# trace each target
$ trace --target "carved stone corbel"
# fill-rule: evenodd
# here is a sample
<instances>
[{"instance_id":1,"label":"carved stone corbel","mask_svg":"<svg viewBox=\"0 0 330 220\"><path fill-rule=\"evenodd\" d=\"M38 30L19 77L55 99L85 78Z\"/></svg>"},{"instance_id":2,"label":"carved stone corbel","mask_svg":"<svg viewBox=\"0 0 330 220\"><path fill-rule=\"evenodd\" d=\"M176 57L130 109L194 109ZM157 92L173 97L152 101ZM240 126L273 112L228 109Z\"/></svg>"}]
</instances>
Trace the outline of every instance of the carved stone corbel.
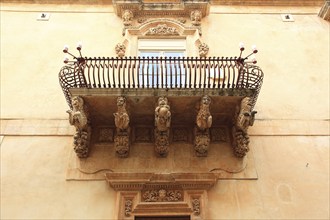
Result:
<instances>
[{"instance_id":1,"label":"carved stone corbel","mask_svg":"<svg viewBox=\"0 0 330 220\"><path fill-rule=\"evenodd\" d=\"M194 214L198 216L199 214L200 216L201 211L200 202L199 198L195 198L190 202L192 202L192 206Z\"/></svg>"},{"instance_id":2,"label":"carved stone corbel","mask_svg":"<svg viewBox=\"0 0 330 220\"><path fill-rule=\"evenodd\" d=\"M131 26L133 21L133 12L130 10L125 10L122 15L123 22L124 26Z\"/></svg>"},{"instance_id":3,"label":"carved stone corbel","mask_svg":"<svg viewBox=\"0 0 330 220\"><path fill-rule=\"evenodd\" d=\"M118 109L116 113L114 113L116 129L116 131L114 139L115 148L116 152L119 157L127 157L129 153L130 141L130 133L129 120L130 122L129 116L126 109L126 98L121 96L117 98L117 105Z\"/></svg>"},{"instance_id":4,"label":"carved stone corbel","mask_svg":"<svg viewBox=\"0 0 330 220\"><path fill-rule=\"evenodd\" d=\"M211 100L209 96L205 95L206 96L203 96L200 102L199 109L196 119L196 123L197 125L195 128L195 147L196 155L199 156L207 156L210 140L210 135L209 128L211 127L212 123L212 116L210 113L210 108Z\"/></svg>"},{"instance_id":5,"label":"carved stone corbel","mask_svg":"<svg viewBox=\"0 0 330 220\"><path fill-rule=\"evenodd\" d=\"M256 111L252 111L252 101L250 97L246 97L241 100L239 111L235 120L233 128L233 142L234 152L237 157L244 157L249 150L249 141L250 143L248 132L247 134L248 128L248 127L253 125L255 117Z\"/></svg>"},{"instance_id":6,"label":"carved stone corbel","mask_svg":"<svg viewBox=\"0 0 330 220\"><path fill-rule=\"evenodd\" d=\"M74 136L74 150L79 158L84 158L88 157L91 133L91 128L89 124L87 107L84 103L84 101L82 97L78 96L74 96L71 101L73 108L72 110L68 110L67 112L69 115L69 123L75 127L76 128L76 132Z\"/></svg>"},{"instance_id":7,"label":"carved stone corbel","mask_svg":"<svg viewBox=\"0 0 330 220\"><path fill-rule=\"evenodd\" d=\"M199 10L194 10L193 12L192 10L190 16L192 24L195 26L200 26L201 24L202 16L202 12Z\"/></svg>"},{"instance_id":8,"label":"carved stone corbel","mask_svg":"<svg viewBox=\"0 0 330 220\"><path fill-rule=\"evenodd\" d=\"M158 155L162 157L166 157L168 153L169 149L169 130L171 122L171 117L170 106L168 105L168 101L166 97L159 97L158 101L158 105L155 110L155 150Z\"/></svg>"}]
</instances>

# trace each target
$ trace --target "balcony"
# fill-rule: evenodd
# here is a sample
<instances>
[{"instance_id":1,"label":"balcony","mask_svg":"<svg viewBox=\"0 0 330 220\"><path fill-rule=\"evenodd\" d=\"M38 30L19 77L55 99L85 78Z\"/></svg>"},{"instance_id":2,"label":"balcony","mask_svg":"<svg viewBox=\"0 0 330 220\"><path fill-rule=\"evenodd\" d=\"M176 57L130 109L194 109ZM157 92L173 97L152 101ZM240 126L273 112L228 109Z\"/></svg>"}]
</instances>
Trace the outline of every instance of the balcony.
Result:
<instances>
[{"instance_id":1,"label":"balcony","mask_svg":"<svg viewBox=\"0 0 330 220\"><path fill-rule=\"evenodd\" d=\"M70 123L76 127L76 133L74 137L74 146L77 157L86 158L94 145L102 141L114 146L117 157L129 157L130 148L134 147L136 143L148 143L154 145L155 156L162 157L167 157L173 142L184 142L190 144L198 157L207 157L210 144L227 140L233 148L233 155L239 158L244 157L249 149L249 138L247 132L248 126L253 125L255 112L253 109L263 82L263 72L258 66L245 62L247 58L235 57L180 57L134 57L86 58L81 57L63 67L59 74L59 81L70 109L68 113Z\"/></svg>"}]
</instances>

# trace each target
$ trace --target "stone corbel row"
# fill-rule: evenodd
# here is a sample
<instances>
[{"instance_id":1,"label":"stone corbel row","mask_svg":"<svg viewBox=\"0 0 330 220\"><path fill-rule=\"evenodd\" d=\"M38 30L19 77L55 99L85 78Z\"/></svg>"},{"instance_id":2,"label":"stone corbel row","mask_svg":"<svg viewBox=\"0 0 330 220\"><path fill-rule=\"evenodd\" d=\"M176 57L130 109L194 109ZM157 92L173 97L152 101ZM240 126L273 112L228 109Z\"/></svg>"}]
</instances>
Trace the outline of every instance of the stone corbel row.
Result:
<instances>
[{"instance_id":1,"label":"stone corbel row","mask_svg":"<svg viewBox=\"0 0 330 220\"><path fill-rule=\"evenodd\" d=\"M76 128L76 132L74 136L74 149L78 157L83 158L87 158L90 144L91 128L88 116L88 110L82 97L77 96L72 98L72 102L73 110L67 111L69 115L69 123ZM252 111L252 103L250 97L244 97L241 102L233 122L232 131L232 143L234 152L237 157L244 157L249 150L249 137L247 131L249 126L253 126L256 111ZM169 151L169 147L171 119L171 112L167 97L159 97L155 111L155 127L154 131L155 139L155 151L158 156L162 157L166 157ZM210 110L211 98L205 94L201 99L196 119L196 124L194 130L194 148L197 156L202 157L207 156L210 142L210 129L212 125L212 117ZM128 157L130 146L130 138L131 130L129 125L130 119L129 114L126 109L126 101L125 97L121 96L117 98L117 112L114 113L114 120L116 128L114 142L116 153L119 157Z\"/></svg>"}]
</instances>

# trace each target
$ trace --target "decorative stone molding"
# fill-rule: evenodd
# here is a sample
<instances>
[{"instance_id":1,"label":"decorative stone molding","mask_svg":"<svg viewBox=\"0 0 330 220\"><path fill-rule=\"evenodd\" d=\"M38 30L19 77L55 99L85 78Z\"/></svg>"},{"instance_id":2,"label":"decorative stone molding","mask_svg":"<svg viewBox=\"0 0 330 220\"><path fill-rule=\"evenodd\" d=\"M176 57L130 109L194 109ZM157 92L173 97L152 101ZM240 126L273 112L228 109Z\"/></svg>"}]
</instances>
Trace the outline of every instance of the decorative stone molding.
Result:
<instances>
[{"instance_id":1,"label":"decorative stone molding","mask_svg":"<svg viewBox=\"0 0 330 220\"><path fill-rule=\"evenodd\" d=\"M201 25L202 13L200 10L193 10L195 11L191 11L190 17L192 24L196 26L200 26Z\"/></svg>"},{"instance_id":2,"label":"decorative stone molding","mask_svg":"<svg viewBox=\"0 0 330 220\"><path fill-rule=\"evenodd\" d=\"M69 123L75 127L76 128L76 132L74 136L74 150L79 158L84 158L88 157L91 133L91 128L89 124L87 107L84 103L84 101L82 97L78 96L74 96L71 101L73 108L73 110L68 110L67 112L69 115Z\"/></svg>"},{"instance_id":3,"label":"decorative stone molding","mask_svg":"<svg viewBox=\"0 0 330 220\"><path fill-rule=\"evenodd\" d=\"M198 48L199 53L200 57L206 57L209 51L209 46L205 43L203 43L199 45Z\"/></svg>"},{"instance_id":4,"label":"decorative stone molding","mask_svg":"<svg viewBox=\"0 0 330 220\"><path fill-rule=\"evenodd\" d=\"M125 97L121 96L117 98L117 107L118 109L116 113L114 113L116 129L116 133L114 139L115 146L116 152L119 157L127 157L129 153L130 137L130 133L129 120L130 122L129 116L126 109L126 101Z\"/></svg>"},{"instance_id":5,"label":"decorative stone molding","mask_svg":"<svg viewBox=\"0 0 330 220\"><path fill-rule=\"evenodd\" d=\"M160 35L164 36L169 35L179 35L179 33L176 28L172 27L169 27L165 24L158 24L156 27L152 28L150 28L148 32L147 31L146 35Z\"/></svg>"},{"instance_id":6,"label":"decorative stone molding","mask_svg":"<svg viewBox=\"0 0 330 220\"><path fill-rule=\"evenodd\" d=\"M121 43L118 43L115 48L116 53L118 57L123 57L125 56L126 48L125 44Z\"/></svg>"},{"instance_id":7,"label":"decorative stone molding","mask_svg":"<svg viewBox=\"0 0 330 220\"><path fill-rule=\"evenodd\" d=\"M237 157L244 157L249 150L249 136L247 132L249 126L252 126L254 122L256 111L252 111L252 101L250 97L246 97L241 100L240 106L233 128L233 142L234 152Z\"/></svg>"},{"instance_id":8,"label":"decorative stone molding","mask_svg":"<svg viewBox=\"0 0 330 220\"><path fill-rule=\"evenodd\" d=\"M330 0L326 0L324 3L324 4L319 13L318 16L324 19L325 20L330 21Z\"/></svg>"},{"instance_id":9,"label":"decorative stone molding","mask_svg":"<svg viewBox=\"0 0 330 220\"><path fill-rule=\"evenodd\" d=\"M197 115L196 122L197 125L199 130L205 130L210 128L212 124L212 117L210 113L210 108L211 100L209 96L205 95L206 96L203 96L200 102L199 110Z\"/></svg>"},{"instance_id":10,"label":"decorative stone molding","mask_svg":"<svg viewBox=\"0 0 330 220\"><path fill-rule=\"evenodd\" d=\"M207 192L216 182L216 176L212 173L182 173L164 174L142 173L106 173L105 176L107 181L117 192L117 199L116 203L120 206L115 210L118 210L113 217L116 219L126 219L133 220L135 216L148 215L166 216L171 215L185 215L190 216L191 220L204 219L206 216L205 210L201 208L207 206Z\"/></svg>"}]
</instances>

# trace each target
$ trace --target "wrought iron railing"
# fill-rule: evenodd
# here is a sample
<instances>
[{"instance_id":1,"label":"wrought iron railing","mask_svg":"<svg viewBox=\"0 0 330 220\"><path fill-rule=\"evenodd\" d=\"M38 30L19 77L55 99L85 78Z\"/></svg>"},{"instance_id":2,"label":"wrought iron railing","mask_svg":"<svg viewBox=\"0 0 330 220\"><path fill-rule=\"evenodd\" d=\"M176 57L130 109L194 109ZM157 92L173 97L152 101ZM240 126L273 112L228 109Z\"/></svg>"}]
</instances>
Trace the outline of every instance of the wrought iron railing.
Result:
<instances>
[{"instance_id":1,"label":"wrought iron railing","mask_svg":"<svg viewBox=\"0 0 330 220\"><path fill-rule=\"evenodd\" d=\"M89 89L100 88L127 89L131 88L138 89L251 89L255 90L253 98L253 105L254 105L261 87L263 79L263 73L259 67L245 62L243 58L209 57L204 58L194 57L127 57L121 58L117 57L105 58L89 58L79 58L71 64L63 67L59 74L59 81L69 105L71 107L71 99L70 88L85 88Z\"/></svg>"}]
</instances>

